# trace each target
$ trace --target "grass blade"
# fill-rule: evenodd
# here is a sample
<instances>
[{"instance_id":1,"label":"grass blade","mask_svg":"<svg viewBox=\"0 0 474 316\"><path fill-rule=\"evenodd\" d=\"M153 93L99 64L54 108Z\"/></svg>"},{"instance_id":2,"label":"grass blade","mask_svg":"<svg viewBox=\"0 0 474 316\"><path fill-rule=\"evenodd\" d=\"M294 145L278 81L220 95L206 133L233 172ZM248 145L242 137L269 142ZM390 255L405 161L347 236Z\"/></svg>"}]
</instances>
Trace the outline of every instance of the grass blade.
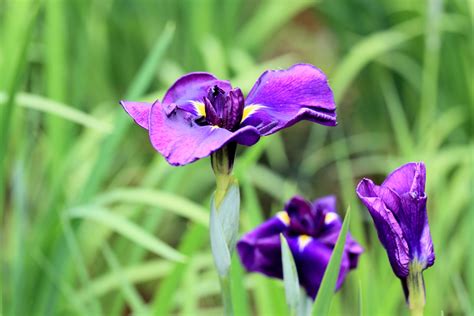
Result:
<instances>
[{"instance_id":1,"label":"grass blade","mask_svg":"<svg viewBox=\"0 0 474 316\"><path fill-rule=\"evenodd\" d=\"M184 217L197 223L207 227L208 225L208 212L201 206L181 196L175 194L162 191L144 188L121 188L106 193L98 197L94 202L101 204L107 204L119 202L134 203L145 204L150 206L163 208L163 209Z\"/></svg>"},{"instance_id":2,"label":"grass blade","mask_svg":"<svg viewBox=\"0 0 474 316\"><path fill-rule=\"evenodd\" d=\"M137 225L103 208L95 207L89 207L87 208L76 208L69 211L69 216L72 218L80 218L93 220L102 224L108 226L136 243L162 257L172 261L180 262L184 262L186 258L185 256L152 235L146 232Z\"/></svg>"},{"instance_id":3,"label":"grass blade","mask_svg":"<svg viewBox=\"0 0 474 316\"><path fill-rule=\"evenodd\" d=\"M280 234L281 250L282 256L283 276L285 291L286 301L289 307L291 315L296 315L296 312L300 303L300 289L298 275L296 267L293 256L290 249L287 241L283 234Z\"/></svg>"},{"instance_id":4,"label":"grass blade","mask_svg":"<svg viewBox=\"0 0 474 316\"><path fill-rule=\"evenodd\" d=\"M330 306L340 269L340 265L344 248L350 220L350 208L348 208L337 242L332 253L331 258L327 267L313 307L313 311L312 315L317 316L324 316L328 315Z\"/></svg>"}]
</instances>

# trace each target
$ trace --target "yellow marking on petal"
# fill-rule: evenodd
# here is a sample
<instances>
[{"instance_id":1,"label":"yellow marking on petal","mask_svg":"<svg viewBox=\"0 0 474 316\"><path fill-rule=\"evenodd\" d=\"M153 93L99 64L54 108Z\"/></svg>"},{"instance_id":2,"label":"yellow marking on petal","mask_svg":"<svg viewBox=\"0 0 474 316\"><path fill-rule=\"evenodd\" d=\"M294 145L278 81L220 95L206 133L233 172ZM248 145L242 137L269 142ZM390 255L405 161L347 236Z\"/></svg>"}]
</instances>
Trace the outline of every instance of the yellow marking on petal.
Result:
<instances>
[{"instance_id":1,"label":"yellow marking on petal","mask_svg":"<svg viewBox=\"0 0 474 316\"><path fill-rule=\"evenodd\" d=\"M281 211L277 213L276 216L278 218L287 226L290 224L290 218L287 212L285 211Z\"/></svg>"},{"instance_id":2,"label":"yellow marking on petal","mask_svg":"<svg viewBox=\"0 0 474 316\"><path fill-rule=\"evenodd\" d=\"M326 223L324 224L329 224L336 220L338 217L336 213L332 212L328 212L325 216L324 222Z\"/></svg>"},{"instance_id":3,"label":"yellow marking on petal","mask_svg":"<svg viewBox=\"0 0 474 316\"><path fill-rule=\"evenodd\" d=\"M241 122L242 122L247 118L254 113L260 108L263 106L255 104L253 105L249 105L245 107L244 108L244 109Z\"/></svg>"},{"instance_id":4,"label":"yellow marking on petal","mask_svg":"<svg viewBox=\"0 0 474 316\"><path fill-rule=\"evenodd\" d=\"M195 108L198 115L199 116L206 117L205 106L206 105L202 102L196 101L191 101L192 104Z\"/></svg>"},{"instance_id":5,"label":"yellow marking on petal","mask_svg":"<svg viewBox=\"0 0 474 316\"><path fill-rule=\"evenodd\" d=\"M300 235L298 238L298 242L299 250L302 251L303 251L306 246L311 242L312 239L313 238L307 235Z\"/></svg>"}]
</instances>

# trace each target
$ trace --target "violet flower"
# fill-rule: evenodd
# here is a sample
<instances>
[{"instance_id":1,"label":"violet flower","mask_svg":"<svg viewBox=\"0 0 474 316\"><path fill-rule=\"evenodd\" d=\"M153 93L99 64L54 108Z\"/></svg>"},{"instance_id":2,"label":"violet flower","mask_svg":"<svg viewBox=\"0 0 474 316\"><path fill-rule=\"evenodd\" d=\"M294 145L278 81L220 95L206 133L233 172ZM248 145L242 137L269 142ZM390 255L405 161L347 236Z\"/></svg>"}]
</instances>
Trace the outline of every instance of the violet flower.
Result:
<instances>
[{"instance_id":1,"label":"violet flower","mask_svg":"<svg viewBox=\"0 0 474 316\"><path fill-rule=\"evenodd\" d=\"M369 179L363 179L359 184L356 190L357 194L368 210L373 219L379 238L386 251L393 270L397 277L401 279L404 291L411 307L418 303L424 305L424 287L421 272L434 264L435 256L427 218L425 186L426 172L424 162L418 163L409 163L402 166L391 173L380 186L376 185ZM413 302L415 295L422 302ZM419 279L412 280L417 274ZM409 293L413 290L420 293Z\"/></svg>"},{"instance_id":2,"label":"violet flower","mask_svg":"<svg viewBox=\"0 0 474 316\"><path fill-rule=\"evenodd\" d=\"M315 200L312 204L299 196L295 196L286 204L285 209L250 232L244 235L237 244L237 251L245 268L251 272L258 272L268 276L283 279L280 237L280 232L286 237L297 268L300 284L311 298L315 299L325 271L338 238L342 225L341 219L336 212L336 201L334 196L329 196ZM359 255L363 252L362 247L348 235L343 254L336 289L340 288L349 270L357 267Z\"/></svg>"},{"instance_id":3,"label":"violet flower","mask_svg":"<svg viewBox=\"0 0 474 316\"><path fill-rule=\"evenodd\" d=\"M250 146L256 143L260 137L272 134L284 128L291 126L301 120L307 120L317 123L330 126L336 125L335 104L333 94L322 71L309 64L297 64L285 70L270 70L263 73L245 98L239 88L233 88L228 81L219 80L211 74L202 72L190 73L178 79L169 89L160 103L157 99L153 104L142 102L121 101L122 106L138 125L148 130L151 143L156 150L163 155L171 165L185 165L212 154L228 144L229 163L232 165L236 144Z\"/></svg>"}]
</instances>

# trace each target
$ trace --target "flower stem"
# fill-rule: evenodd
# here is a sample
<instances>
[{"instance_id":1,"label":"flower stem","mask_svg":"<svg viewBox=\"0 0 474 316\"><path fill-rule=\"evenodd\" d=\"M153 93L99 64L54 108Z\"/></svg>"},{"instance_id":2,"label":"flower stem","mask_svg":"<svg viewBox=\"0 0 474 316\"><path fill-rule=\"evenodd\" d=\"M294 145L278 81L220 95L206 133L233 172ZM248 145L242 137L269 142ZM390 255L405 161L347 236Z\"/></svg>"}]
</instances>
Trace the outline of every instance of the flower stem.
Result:
<instances>
[{"instance_id":1,"label":"flower stem","mask_svg":"<svg viewBox=\"0 0 474 316\"><path fill-rule=\"evenodd\" d=\"M224 309L224 315L228 316L232 316L233 314L233 309L230 286L230 280L228 276L225 277L219 276L219 278L221 289L222 298Z\"/></svg>"},{"instance_id":2,"label":"flower stem","mask_svg":"<svg viewBox=\"0 0 474 316\"><path fill-rule=\"evenodd\" d=\"M423 312L425 303L425 290L423 277L422 272L422 265L415 261L410 264L410 268L409 274L407 279L408 291L409 295L408 300L411 316L423 316Z\"/></svg>"}]
</instances>

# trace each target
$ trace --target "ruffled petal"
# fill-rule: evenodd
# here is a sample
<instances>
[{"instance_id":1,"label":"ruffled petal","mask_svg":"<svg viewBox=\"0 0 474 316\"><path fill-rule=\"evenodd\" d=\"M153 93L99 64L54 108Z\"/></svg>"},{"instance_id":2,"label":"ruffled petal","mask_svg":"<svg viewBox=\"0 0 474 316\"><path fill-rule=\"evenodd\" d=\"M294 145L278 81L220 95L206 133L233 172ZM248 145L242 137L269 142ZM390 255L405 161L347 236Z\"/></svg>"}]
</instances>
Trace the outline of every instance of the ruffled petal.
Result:
<instances>
[{"instance_id":1,"label":"ruffled petal","mask_svg":"<svg viewBox=\"0 0 474 316\"><path fill-rule=\"evenodd\" d=\"M323 276L333 251L333 248L321 242L317 239L299 236L300 237L287 237L288 243L292 252L298 272L300 283L305 289L308 295L314 299L316 296L322 281ZM336 290L340 288L349 269L349 260L346 252L343 252L340 270L336 286Z\"/></svg>"},{"instance_id":2,"label":"ruffled petal","mask_svg":"<svg viewBox=\"0 0 474 316\"><path fill-rule=\"evenodd\" d=\"M149 127L149 116L152 104L144 102L121 101L120 103L124 109L134 120L138 125L146 129L150 128Z\"/></svg>"},{"instance_id":3,"label":"ruffled petal","mask_svg":"<svg viewBox=\"0 0 474 316\"><path fill-rule=\"evenodd\" d=\"M260 136L257 130L253 127L247 127L240 129L235 132L231 132L225 129L213 126L201 126L195 123L195 116L185 111L178 109L174 104L170 105L161 105L156 103L152 107L150 115L150 127L149 132L150 140L155 149L162 154L171 165L185 165L193 162L198 159L208 156L228 143L233 142L248 146L252 145L258 141Z\"/></svg>"},{"instance_id":4,"label":"ruffled petal","mask_svg":"<svg viewBox=\"0 0 474 316\"><path fill-rule=\"evenodd\" d=\"M249 272L258 272L271 277L282 278L281 249L279 234L284 232L286 229L288 224L286 220L277 216L266 221L250 232L244 235L238 242L236 248L243 265Z\"/></svg>"},{"instance_id":5,"label":"ruffled petal","mask_svg":"<svg viewBox=\"0 0 474 316\"><path fill-rule=\"evenodd\" d=\"M398 168L388 175L386 179L381 186L390 188L394 191L400 196L405 193L410 192L415 192L419 195L424 195L425 182L426 176L426 171L425 166L423 162L415 163L417 162L411 162L413 163L408 163Z\"/></svg>"},{"instance_id":6,"label":"ruffled petal","mask_svg":"<svg viewBox=\"0 0 474 316\"><path fill-rule=\"evenodd\" d=\"M367 208L373 220L380 240L387 252L393 271L399 278L403 278L407 276L409 271L409 264L410 260L409 253L409 247L405 238L402 230L394 215L386 206L381 198L377 196L376 192L374 190L375 185L370 179L363 179L357 187L356 191L358 196Z\"/></svg>"},{"instance_id":7,"label":"ruffled petal","mask_svg":"<svg viewBox=\"0 0 474 316\"><path fill-rule=\"evenodd\" d=\"M163 105L169 105L173 104L185 110L194 111L194 102L202 102L204 97L207 96L209 89L216 85L221 89L227 92L231 90L231 84L227 81L220 80L211 74L203 72L194 72L183 76L176 81L169 89L166 93L163 99Z\"/></svg>"},{"instance_id":8,"label":"ruffled petal","mask_svg":"<svg viewBox=\"0 0 474 316\"><path fill-rule=\"evenodd\" d=\"M257 127L263 135L268 135L294 124L301 120L308 120L317 123L330 126L336 125L336 108L333 94L328 84L326 77L322 71L310 64L297 64L285 70L271 70L263 73L252 88L246 100L246 106L242 123L245 126L251 125Z\"/></svg>"}]
</instances>

